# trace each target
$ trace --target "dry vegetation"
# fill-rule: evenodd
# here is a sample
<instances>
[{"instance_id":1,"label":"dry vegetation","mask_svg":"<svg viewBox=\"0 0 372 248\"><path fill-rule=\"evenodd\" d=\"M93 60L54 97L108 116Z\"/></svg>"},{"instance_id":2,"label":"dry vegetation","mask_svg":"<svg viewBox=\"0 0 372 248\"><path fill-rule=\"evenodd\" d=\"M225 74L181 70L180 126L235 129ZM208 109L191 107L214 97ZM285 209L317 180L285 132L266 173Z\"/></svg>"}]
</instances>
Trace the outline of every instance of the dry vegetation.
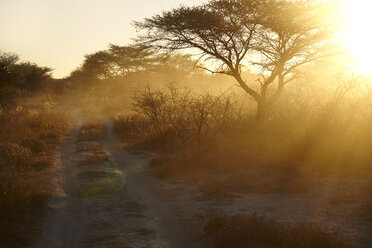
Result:
<instances>
[{"instance_id":1,"label":"dry vegetation","mask_svg":"<svg viewBox=\"0 0 372 248\"><path fill-rule=\"evenodd\" d=\"M80 145L76 145L75 152L81 152L85 153L83 159L79 161L79 165L84 166L84 165L97 164L105 162L109 160L109 155L107 151L103 147L101 144L89 144L89 142L94 141L98 142L98 141L102 140L104 131L103 124L101 120L92 120L83 124L77 136L77 141L80 142Z\"/></svg>"},{"instance_id":2,"label":"dry vegetation","mask_svg":"<svg viewBox=\"0 0 372 248\"><path fill-rule=\"evenodd\" d=\"M86 165L97 164L105 162L109 160L109 155L105 152L103 152L97 153L96 152L92 154L86 154L84 158L79 162L79 165Z\"/></svg>"},{"instance_id":3,"label":"dry vegetation","mask_svg":"<svg viewBox=\"0 0 372 248\"><path fill-rule=\"evenodd\" d=\"M133 141L133 148L144 148L163 153L162 157L153 161L159 175L171 177L177 175L196 177L201 176L201 183L222 184L223 189L236 191L267 190L285 190L305 190L308 180L319 173L324 175L337 173L341 175L346 173L350 178L371 174L370 157L371 138L368 125L372 117L369 113L371 109L369 98L365 95L360 95L356 98L349 98L359 91L346 89L344 84L339 84L335 90L329 90L330 97L324 98L311 95L307 100L305 95L297 98L292 95L284 96L279 104L271 110L271 118L263 122L257 122L246 113L249 103L241 102L237 95L227 95L193 94L189 91L170 87L168 91L144 89L134 97L134 112L115 116L115 130L126 142ZM265 184L268 186L273 185L272 189L262 188ZM299 92L292 91L287 94L298 94ZM301 181L301 187L295 185Z\"/></svg>"},{"instance_id":4,"label":"dry vegetation","mask_svg":"<svg viewBox=\"0 0 372 248\"><path fill-rule=\"evenodd\" d=\"M301 223L292 224L270 219L266 219L255 215L249 216L235 215L230 217L220 216L211 217L206 224L204 228L204 236L207 241L208 247L214 248L237 247L246 247L295 248L299 247L306 248L322 247L333 248L346 248L350 246L339 237L335 235L328 234L315 224Z\"/></svg>"},{"instance_id":5,"label":"dry vegetation","mask_svg":"<svg viewBox=\"0 0 372 248\"><path fill-rule=\"evenodd\" d=\"M173 86L160 90L143 89L135 95L132 112L114 117L115 130L122 140L134 144L127 149L145 149L155 151L162 156L152 160L152 168L159 177L173 181L180 181L197 186L207 199L217 199L232 196L237 193L264 193L302 194L322 187L319 181L326 182L331 178L338 178L340 182L347 184L350 191L359 192L357 196L352 197L352 202L360 204L361 208L357 210L363 215L371 215L372 204L370 187L372 167L370 126L372 106L368 94L363 93L359 87L351 86L352 81L338 81L333 88L324 89L324 94L315 93L316 88L309 88L305 91L314 90L314 94L304 93L304 88L291 88L282 98L278 104L271 109L268 120L257 122L249 113L251 103L232 93L218 95L198 94L178 89ZM290 224L253 217L234 217L218 219L227 225L219 230L209 229L207 236L212 247L236 247L249 244L253 247L349 247L344 242L326 232L320 227L310 224ZM335 204L347 203L349 197L343 192L336 191L333 196ZM251 237L257 237L257 243L250 242ZM206 227L214 225L212 220Z\"/></svg>"},{"instance_id":6,"label":"dry vegetation","mask_svg":"<svg viewBox=\"0 0 372 248\"><path fill-rule=\"evenodd\" d=\"M109 155L104 151L100 152L95 152L92 154L86 154L83 159L79 162L79 165L83 166L85 165L98 164L109 160Z\"/></svg>"},{"instance_id":7,"label":"dry vegetation","mask_svg":"<svg viewBox=\"0 0 372 248\"><path fill-rule=\"evenodd\" d=\"M56 113L50 113L33 109L23 109L20 106L16 109L1 112L0 115L0 199L0 243L5 245L12 244L12 247L23 246L28 244L30 238L34 238L32 232L37 230L34 225L41 220L32 220L31 215L47 203L47 197L51 193L52 189L50 182L52 177L51 166L54 161L54 151L61 142L69 128L70 123L66 116Z\"/></svg>"},{"instance_id":8,"label":"dry vegetation","mask_svg":"<svg viewBox=\"0 0 372 248\"><path fill-rule=\"evenodd\" d=\"M104 149L102 145L77 145L75 149L75 152L102 152Z\"/></svg>"},{"instance_id":9,"label":"dry vegetation","mask_svg":"<svg viewBox=\"0 0 372 248\"><path fill-rule=\"evenodd\" d=\"M102 139L103 135L103 126L102 121L98 120L93 120L86 123L82 126L80 131L77 137L78 141L98 141Z\"/></svg>"}]
</instances>

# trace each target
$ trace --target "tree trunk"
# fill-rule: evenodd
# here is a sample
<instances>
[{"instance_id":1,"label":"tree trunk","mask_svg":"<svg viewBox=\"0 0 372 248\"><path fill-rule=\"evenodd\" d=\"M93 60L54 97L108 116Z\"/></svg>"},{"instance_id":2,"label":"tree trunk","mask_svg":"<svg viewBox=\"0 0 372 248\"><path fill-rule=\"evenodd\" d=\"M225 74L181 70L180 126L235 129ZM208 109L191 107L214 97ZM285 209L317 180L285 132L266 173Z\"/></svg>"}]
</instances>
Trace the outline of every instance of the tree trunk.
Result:
<instances>
[{"instance_id":1,"label":"tree trunk","mask_svg":"<svg viewBox=\"0 0 372 248\"><path fill-rule=\"evenodd\" d=\"M258 101L257 104L256 120L258 121L262 121L266 119L267 110L267 106L266 101L265 99L262 99Z\"/></svg>"}]
</instances>

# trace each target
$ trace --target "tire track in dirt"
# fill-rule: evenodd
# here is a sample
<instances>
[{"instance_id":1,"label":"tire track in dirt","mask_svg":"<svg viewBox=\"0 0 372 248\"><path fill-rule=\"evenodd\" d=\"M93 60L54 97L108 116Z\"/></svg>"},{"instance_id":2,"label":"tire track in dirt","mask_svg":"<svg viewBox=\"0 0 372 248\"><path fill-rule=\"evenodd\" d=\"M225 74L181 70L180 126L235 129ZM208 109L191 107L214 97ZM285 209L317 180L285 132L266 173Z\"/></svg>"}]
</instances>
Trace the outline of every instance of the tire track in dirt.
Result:
<instances>
[{"instance_id":1,"label":"tire track in dirt","mask_svg":"<svg viewBox=\"0 0 372 248\"><path fill-rule=\"evenodd\" d=\"M82 227L80 222L79 215L81 211L81 203L79 197L77 184L71 176L74 170L73 157L75 138L78 132L78 126L69 133L57 154L54 166L55 177L53 183L55 186L55 194L50 197L47 212L47 216L43 231L39 242L37 246L39 248L53 247L58 248L65 248L66 247L75 248L79 247L79 241L83 233Z\"/></svg>"},{"instance_id":2,"label":"tire track in dirt","mask_svg":"<svg viewBox=\"0 0 372 248\"><path fill-rule=\"evenodd\" d=\"M178 217L167 204L155 195L151 188L156 186L150 178L147 168L151 155L147 154L131 154L127 152L118 150L118 142L112 132L113 126L110 120L101 118L104 125L104 134L102 140L94 141L78 141L77 137L81 124L76 127L65 140L56 159L55 169L56 177L55 183L56 187L56 194L50 198L47 218L41 238L37 248L56 247L68 247L72 248L79 247L155 247L168 248L196 247L196 242L183 227ZM109 160L89 163L82 163L85 157L98 154L107 154Z\"/></svg>"}]
</instances>

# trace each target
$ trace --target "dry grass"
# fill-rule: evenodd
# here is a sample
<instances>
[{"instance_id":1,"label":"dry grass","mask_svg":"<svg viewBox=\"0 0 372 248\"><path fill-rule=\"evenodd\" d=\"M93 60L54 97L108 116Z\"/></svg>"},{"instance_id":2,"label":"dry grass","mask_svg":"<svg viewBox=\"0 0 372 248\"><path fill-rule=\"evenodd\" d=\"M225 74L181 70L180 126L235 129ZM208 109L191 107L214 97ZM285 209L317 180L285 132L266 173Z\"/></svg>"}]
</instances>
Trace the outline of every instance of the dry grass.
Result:
<instances>
[{"instance_id":1,"label":"dry grass","mask_svg":"<svg viewBox=\"0 0 372 248\"><path fill-rule=\"evenodd\" d=\"M204 227L204 237L207 241L208 247L214 248L239 247L282 248L312 248L316 247L329 248L346 248L350 246L337 235L325 232L318 226L314 224L298 223L294 224L286 223L276 220L263 218L256 215L249 216L239 215L229 217L221 216L211 217Z\"/></svg>"},{"instance_id":2,"label":"dry grass","mask_svg":"<svg viewBox=\"0 0 372 248\"><path fill-rule=\"evenodd\" d=\"M95 164L99 164L105 162L109 160L109 155L107 151L103 147L101 144L92 145L82 144L78 144L76 148L75 147L75 152L80 152L89 153L84 155L83 159L79 161L78 165L82 166L86 165ZM87 141L100 141L103 137L104 128L103 124L101 120L93 120L83 124L77 137L78 141L82 142Z\"/></svg>"},{"instance_id":3,"label":"dry grass","mask_svg":"<svg viewBox=\"0 0 372 248\"><path fill-rule=\"evenodd\" d=\"M105 152L95 152L90 154L86 154L82 160L80 160L78 164L81 166L96 164L99 164L104 162L109 161L109 155L108 153L104 151Z\"/></svg>"},{"instance_id":4,"label":"dry grass","mask_svg":"<svg viewBox=\"0 0 372 248\"><path fill-rule=\"evenodd\" d=\"M127 244L123 242L117 241L118 242L113 242L105 244L101 246L98 247L100 248L134 248L134 247Z\"/></svg>"},{"instance_id":5,"label":"dry grass","mask_svg":"<svg viewBox=\"0 0 372 248\"><path fill-rule=\"evenodd\" d=\"M341 110L360 108L360 113L366 113L366 99L359 99L359 105L337 96L337 89L335 95L312 104L301 98L295 108L287 104L285 98L272 109L269 120L258 122L251 118L242 110L243 102L230 100L235 96L224 96L197 95L171 88L167 91L152 91L148 89L139 92L134 98L134 112L116 116L114 120L115 131L123 141L135 143L124 149L145 149L158 152L162 157L153 161L152 167L158 176L169 180L181 179L197 185L206 196L224 197L236 192L279 193L303 193L309 191L314 185L314 179L329 175L339 176L357 174L361 177L370 174L372 158L370 154L371 141L369 127L371 116L354 114L350 116ZM349 177L350 182L357 178ZM362 201L367 197L358 197Z\"/></svg>"},{"instance_id":6,"label":"dry grass","mask_svg":"<svg viewBox=\"0 0 372 248\"><path fill-rule=\"evenodd\" d=\"M78 178L81 179L101 179L106 177L106 173L108 172L102 171L84 171L86 172L82 172L78 174Z\"/></svg>"},{"instance_id":7,"label":"dry grass","mask_svg":"<svg viewBox=\"0 0 372 248\"><path fill-rule=\"evenodd\" d=\"M91 235L86 238L86 243L90 245L88 246L91 246L96 243L107 241L109 241L118 237L118 235L116 234L106 233L108 234L101 234Z\"/></svg>"},{"instance_id":8,"label":"dry grass","mask_svg":"<svg viewBox=\"0 0 372 248\"><path fill-rule=\"evenodd\" d=\"M50 184L51 173L50 168L53 162L53 153L57 146L62 140L69 128L69 121L65 116L55 113L54 114L32 110L23 109L16 111L12 110L0 114L0 217L0 244L7 241L13 245L12 247L17 247L18 241L27 237L26 230L21 231L20 225L26 225L22 222L35 212L40 210L47 202L47 197L51 192L52 188ZM40 221L31 221L28 232L32 232L32 228L38 229L35 227ZM32 240L29 236L26 240Z\"/></svg>"},{"instance_id":9,"label":"dry grass","mask_svg":"<svg viewBox=\"0 0 372 248\"><path fill-rule=\"evenodd\" d=\"M189 157L180 155L171 157L166 155L152 160L150 164L154 172L158 177L169 180L182 180L196 185L201 193L207 198L215 198L228 197L236 193L251 193L251 192L263 194L270 193L282 193L291 194L306 193L312 185L308 174L304 170L293 171L289 168L282 167L272 168L268 166L253 165L243 161L232 161L224 156L223 152L213 158L201 158Z\"/></svg>"},{"instance_id":10,"label":"dry grass","mask_svg":"<svg viewBox=\"0 0 372 248\"><path fill-rule=\"evenodd\" d=\"M78 165L82 165L97 164L105 162L109 160L110 155L104 148L101 144L97 145L78 145L75 150L75 152L79 152L88 153L84 155L83 159L79 161Z\"/></svg>"},{"instance_id":11,"label":"dry grass","mask_svg":"<svg viewBox=\"0 0 372 248\"><path fill-rule=\"evenodd\" d=\"M86 123L82 126L77 138L78 141L97 141L101 140L103 136L104 128L102 121L98 119L94 119L96 120L92 120Z\"/></svg>"},{"instance_id":12,"label":"dry grass","mask_svg":"<svg viewBox=\"0 0 372 248\"><path fill-rule=\"evenodd\" d=\"M77 145L75 149L75 152L103 152L104 150L103 146L101 145Z\"/></svg>"}]
</instances>

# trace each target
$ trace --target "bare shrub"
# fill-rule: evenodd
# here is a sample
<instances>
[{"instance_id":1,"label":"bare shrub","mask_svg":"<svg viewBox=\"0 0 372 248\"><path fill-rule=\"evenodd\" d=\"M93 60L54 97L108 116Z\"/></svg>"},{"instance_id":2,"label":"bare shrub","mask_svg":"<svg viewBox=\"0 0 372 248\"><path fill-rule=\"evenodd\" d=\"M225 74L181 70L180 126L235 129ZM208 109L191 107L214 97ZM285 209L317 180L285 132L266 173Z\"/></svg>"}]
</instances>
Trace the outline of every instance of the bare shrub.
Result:
<instances>
[{"instance_id":1,"label":"bare shrub","mask_svg":"<svg viewBox=\"0 0 372 248\"><path fill-rule=\"evenodd\" d=\"M204 94L196 95L185 89L181 90L173 85L169 85L167 89L163 91L159 90L152 90L148 88L138 91L133 98L133 109L136 114L128 115L123 115L116 118L115 125L117 131L122 130L127 133L139 132L137 136L143 135L143 140L152 141L154 147L163 145L163 148L168 148L180 145L190 144L197 145L198 148L202 148L207 142L206 141L212 142L216 138L218 131L226 127L229 119L233 117L233 104L230 97L222 95L218 96L214 96L210 94Z\"/></svg>"}]
</instances>

